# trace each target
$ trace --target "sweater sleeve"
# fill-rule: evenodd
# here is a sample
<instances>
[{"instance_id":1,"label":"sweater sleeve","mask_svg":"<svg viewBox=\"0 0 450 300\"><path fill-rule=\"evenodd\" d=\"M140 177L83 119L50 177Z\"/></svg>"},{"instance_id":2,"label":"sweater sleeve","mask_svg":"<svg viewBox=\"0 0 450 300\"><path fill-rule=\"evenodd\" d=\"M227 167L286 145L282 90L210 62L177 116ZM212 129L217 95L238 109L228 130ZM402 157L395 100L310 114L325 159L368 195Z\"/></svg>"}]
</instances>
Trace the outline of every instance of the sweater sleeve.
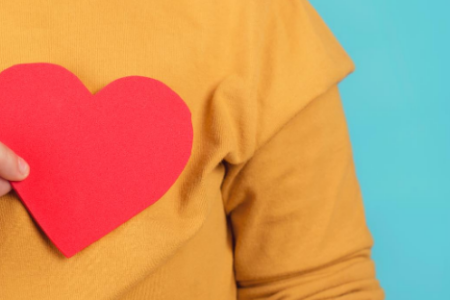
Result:
<instances>
[{"instance_id":1,"label":"sweater sleeve","mask_svg":"<svg viewBox=\"0 0 450 300\"><path fill-rule=\"evenodd\" d=\"M376 278L374 262L371 257L371 251L374 241L366 223L361 190L358 182L346 120L338 87L338 83L355 68L353 63L315 11L308 2L296 0L275 6L271 20L269 36L266 41L261 43L271 55L265 56L262 64L264 83L257 87L259 98L256 146L252 156L244 161L224 160L227 172L222 186L226 212L233 232L234 262L235 276L238 288L238 299L304 299L377 300L384 299L384 292Z\"/></svg>"}]
</instances>

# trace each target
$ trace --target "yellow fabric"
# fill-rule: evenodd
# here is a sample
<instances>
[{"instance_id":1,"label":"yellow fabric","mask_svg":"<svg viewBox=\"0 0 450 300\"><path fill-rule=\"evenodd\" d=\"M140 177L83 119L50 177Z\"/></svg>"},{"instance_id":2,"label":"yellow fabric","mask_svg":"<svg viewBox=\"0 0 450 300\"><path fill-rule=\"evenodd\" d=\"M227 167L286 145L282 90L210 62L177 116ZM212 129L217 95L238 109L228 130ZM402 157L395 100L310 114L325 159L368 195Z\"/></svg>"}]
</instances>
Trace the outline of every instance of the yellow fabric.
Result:
<instances>
[{"instance_id":1,"label":"yellow fabric","mask_svg":"<svg viewBox=\"0 0 450 300\"><path fill-rule=\"evenodd\" d=\"M114 79L129 75L143 75L163 81L182 97L191 110L194 129L194 142L192 155L185 169L176 182L159 201L68 260L62 255L39 228L13 191L0 199L0 299L112 299L123 300L146 299L339 299L343 300L384 299L384 293L376 278L374 264L370 256L373 240L365 221L362 197L355 170L347 127L337 83L354 70L354 64L309 2L298 0L248 1L236 0L226 1L78 0L0 1L0 71L16 63L47 62L59 64L76 74L93 94Z\"/></svg>"}]
</instances>

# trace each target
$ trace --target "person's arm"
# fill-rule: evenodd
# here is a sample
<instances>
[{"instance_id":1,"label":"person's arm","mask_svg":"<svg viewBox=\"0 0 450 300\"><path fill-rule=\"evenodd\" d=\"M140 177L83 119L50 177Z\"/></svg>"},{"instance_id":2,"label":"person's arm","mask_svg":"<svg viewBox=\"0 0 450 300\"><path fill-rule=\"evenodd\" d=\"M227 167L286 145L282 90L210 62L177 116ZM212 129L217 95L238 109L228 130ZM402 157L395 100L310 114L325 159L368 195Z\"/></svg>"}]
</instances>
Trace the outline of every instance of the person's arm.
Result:
<instances>
[{"instance_id":1,"label":"person's arm","mask_svg":"<svg viewBox=\"0 0 450 300\"><path fill-rule=\"evenodd\" d=\"M375 267L370 255L373 239L366 225L361 193L356 174L347 127L337 86L333 86L324 94L316 98L261 147L256 152L250 160L243 165L227 166L236 169L225 186L228 212L234 235L235 268L239 299L374 299L384 299L383 292L375 276Z\"/></svg>"},{"instance_id":2,"label":"person's arm","mask_svg":"<svg viewBox=\"0 0 450 300\"><path fill-rule=\"evenodd\" d=\"M308 2L299 0L274 3L261 51L271 55L262 55L260 85L256 85L258 98L255 146L252 156L244 158L231 152L225 159L226 173L222 187L226 211L231 225L234 243L235 273L238 289L238 299L304 299L377 300L384 299L384 292L376 278L374 262L371 258L371 251L374 241L366 223L362 195L356 174L348 128L337 84L354 69L353 63Z\"/></svg>"}]
</instances>

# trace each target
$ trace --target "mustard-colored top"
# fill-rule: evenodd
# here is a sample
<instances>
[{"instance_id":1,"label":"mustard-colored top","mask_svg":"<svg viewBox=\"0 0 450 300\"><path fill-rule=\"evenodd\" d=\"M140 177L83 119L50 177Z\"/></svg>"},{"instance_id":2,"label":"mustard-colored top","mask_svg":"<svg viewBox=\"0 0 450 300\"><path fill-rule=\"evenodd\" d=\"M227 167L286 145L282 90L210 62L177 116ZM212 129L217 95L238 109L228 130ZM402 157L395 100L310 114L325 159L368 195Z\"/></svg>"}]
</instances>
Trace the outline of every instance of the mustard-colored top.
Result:
<instances>
[{"instance_id":1,"label":"mustard-colored top","mask_svg":"<svg viewBox=\"0 0 450 300\"><path fill-rule=\"evenodd\" d=\"M103 299L127 300L142 299L212 299L339 299L343 300L384 299L384 294L375 276L374 263L370 256L373 240L365 220L362 195L356 174L348 131L337 83L354 70L353 62L309 3L301 0L227 1L77 0L50 0L46 1L17 0L0 2L0 71L18 63L45 62L59 64L77 75L93 94L118 77L141 75L161 80L179 94L191 109L194 134L192 156L179 178L160 200L71 258L64 257L39 228L14 191L0 198L0 299L62 299L66 300Z\"/></svg>"}]
</instances>

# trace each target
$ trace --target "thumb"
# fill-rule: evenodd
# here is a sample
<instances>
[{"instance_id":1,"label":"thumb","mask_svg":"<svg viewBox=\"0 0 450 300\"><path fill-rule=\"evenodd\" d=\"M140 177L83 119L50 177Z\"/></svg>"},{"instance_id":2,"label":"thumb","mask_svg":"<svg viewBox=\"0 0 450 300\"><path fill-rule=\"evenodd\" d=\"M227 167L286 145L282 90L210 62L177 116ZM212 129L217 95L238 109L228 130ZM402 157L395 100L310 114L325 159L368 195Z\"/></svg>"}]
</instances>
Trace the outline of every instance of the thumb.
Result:
<instances>
[{"instance_id":1,"label":"thumb","mask_svg":"<svg viewBox=\"0 0 450 300\"><path fill-rule=\"evenodd\" d=\"M28 176L30 168L23 158L20 157L16 154L4 144L0 142L0 177L7 180L12 181L19 181L24 179Z\"/></svg>"}]
</instances>

